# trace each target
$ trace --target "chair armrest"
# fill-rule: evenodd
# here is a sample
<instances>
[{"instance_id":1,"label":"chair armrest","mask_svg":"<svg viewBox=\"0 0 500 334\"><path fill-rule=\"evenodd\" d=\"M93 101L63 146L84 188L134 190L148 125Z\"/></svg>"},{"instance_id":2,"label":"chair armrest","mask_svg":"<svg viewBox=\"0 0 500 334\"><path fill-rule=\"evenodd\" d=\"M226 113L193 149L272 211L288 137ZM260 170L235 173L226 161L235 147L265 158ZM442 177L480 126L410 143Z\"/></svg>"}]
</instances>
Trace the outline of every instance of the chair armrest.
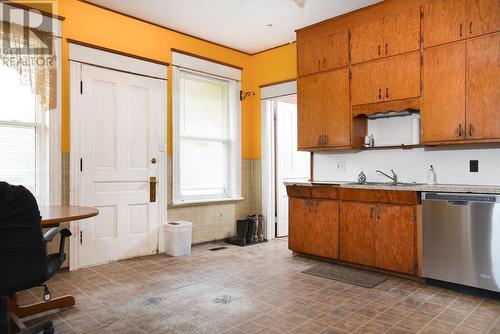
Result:
<instances>
[{"instance_id":1,"label":"chair armrest","mask_svg":"<svg viewBox=\"0 0 500 334\"><path fill-rule=\"evenodd\" d=\"M43 239L44 242L46 243L52 241L57 234L60 233L62 238L68 237L72 235L70 231L68 229L60 227L55 227L53 228L52 228L44 234Z\"/></svg>"},{"instance_id":2,"label":"chair armrest","mask_svg":"<svg viewBox=\"0 0 500 334\"><path fill-rule=\"evenodd\" d=\"M60 232L61 236L58 255L61 265L64 261L66 257L66 255L64 251L65 247L65 239L73 234L66 228L58 227L54 227L49 230L43 237L43 241L46 243L52 241L55 236Z\"/></svg>"}]
</instances>

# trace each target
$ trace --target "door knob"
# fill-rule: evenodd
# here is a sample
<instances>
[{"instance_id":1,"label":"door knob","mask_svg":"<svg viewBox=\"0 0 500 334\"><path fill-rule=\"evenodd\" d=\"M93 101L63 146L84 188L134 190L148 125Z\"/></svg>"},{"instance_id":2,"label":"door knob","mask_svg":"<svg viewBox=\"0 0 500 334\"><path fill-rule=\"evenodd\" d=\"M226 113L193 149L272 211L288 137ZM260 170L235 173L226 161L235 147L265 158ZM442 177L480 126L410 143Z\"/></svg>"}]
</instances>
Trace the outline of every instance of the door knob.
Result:
<instances>
[{"instance_id":1,"label":"door knob","mask_svg":"<svg viewBox=\"0 0 500 334\"><path fill-rule=\"evenodd\" d=\"M156 164L157 160L156 158L152 158L151 161L152 164Z\"/></svg>"}]
</instances>

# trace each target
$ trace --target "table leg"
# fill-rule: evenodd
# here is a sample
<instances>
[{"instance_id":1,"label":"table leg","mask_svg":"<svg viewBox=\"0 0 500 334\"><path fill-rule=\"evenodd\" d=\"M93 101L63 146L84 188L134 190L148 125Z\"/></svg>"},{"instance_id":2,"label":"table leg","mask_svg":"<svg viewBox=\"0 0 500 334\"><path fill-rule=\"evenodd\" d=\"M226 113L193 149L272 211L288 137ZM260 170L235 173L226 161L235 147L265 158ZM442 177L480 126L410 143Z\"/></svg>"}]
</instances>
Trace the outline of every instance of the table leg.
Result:
<instances>
[{"instance_id":1,"label":"table leg","mask_svg":"<svg viewBox=\"0 0 500 334\"><path fill-rule=\"evenodd\" d=\"M10 300L10 311L15 314L19 318L23 318L27 317L52 310L65 308L70 307L75 305L75 298L70 295L51 299L51 300L36 303L24 306L19 306L18 302L18 298L17 294L12 298Z\"/></svg>"}]
</instances>

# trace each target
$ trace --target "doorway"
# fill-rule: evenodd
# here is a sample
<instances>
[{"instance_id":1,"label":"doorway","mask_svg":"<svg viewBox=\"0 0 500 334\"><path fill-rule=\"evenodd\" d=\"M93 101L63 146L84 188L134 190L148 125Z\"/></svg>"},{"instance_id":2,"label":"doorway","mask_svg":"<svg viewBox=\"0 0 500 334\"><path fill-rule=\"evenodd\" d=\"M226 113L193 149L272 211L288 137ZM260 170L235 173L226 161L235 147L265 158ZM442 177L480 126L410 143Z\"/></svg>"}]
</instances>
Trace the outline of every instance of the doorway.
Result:
<instances>
[{"instance_id":1,"label":"doorway","mask_svg":"<svg viewBox=\"0 0 500 334\"><path fill-rule=\"evenodd\" d=\"M78 233L76 244L71 244L70 269L92 266L128 258L157 253L159 248L160 224L164 217L163 203L166 201L163 188L165 187L164 116L166 112L166 80L84 63L71 62L72 87L78 82L78 91L72 90L71 167L71 204L96 207L99 211L99 216L72 224L72 231Z\"/></svg>"},{"instance_id":2,"label":"doorway","mask_svg":"<svg viewBox=\"0 0 500 334\"><path fill-rule=\"evenodd\" d=\"M277 237L286 237L288 233L288 198L284 182L298 180L308 180L310 176L310 153L297 151L297 106L296 83L294 81L273 86L267 87L265 92L261 88L262 104L262 157L263 193L262 198L264 215L269 223L267 227L267 235L269 239ZM273 97L273 92L280 93Z\"/></svg>"}]
</instances>

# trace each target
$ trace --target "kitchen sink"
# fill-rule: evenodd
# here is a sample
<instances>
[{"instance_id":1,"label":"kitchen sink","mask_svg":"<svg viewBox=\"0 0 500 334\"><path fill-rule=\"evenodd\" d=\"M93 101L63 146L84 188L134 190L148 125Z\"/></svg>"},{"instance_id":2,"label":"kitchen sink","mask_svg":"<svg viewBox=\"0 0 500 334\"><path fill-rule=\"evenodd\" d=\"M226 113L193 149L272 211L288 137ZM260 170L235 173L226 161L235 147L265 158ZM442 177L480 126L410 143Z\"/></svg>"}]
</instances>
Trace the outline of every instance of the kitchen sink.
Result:
<instances>
[{"instance_id":1,"label":"kitchen sink","mask_svg":"<svg viewBox=\"0 0 500 334\"><path fill-rule=\"evenodd\" d=\"M425 185L422 183L417 183L411 182L413 183L399 182L396 183L392 182L369 182L361 183L357 182L354 182L350 183L346 183L349 185L357 185L376 186L380 186L407 187Z\"/></svg>"}]
</instances>

